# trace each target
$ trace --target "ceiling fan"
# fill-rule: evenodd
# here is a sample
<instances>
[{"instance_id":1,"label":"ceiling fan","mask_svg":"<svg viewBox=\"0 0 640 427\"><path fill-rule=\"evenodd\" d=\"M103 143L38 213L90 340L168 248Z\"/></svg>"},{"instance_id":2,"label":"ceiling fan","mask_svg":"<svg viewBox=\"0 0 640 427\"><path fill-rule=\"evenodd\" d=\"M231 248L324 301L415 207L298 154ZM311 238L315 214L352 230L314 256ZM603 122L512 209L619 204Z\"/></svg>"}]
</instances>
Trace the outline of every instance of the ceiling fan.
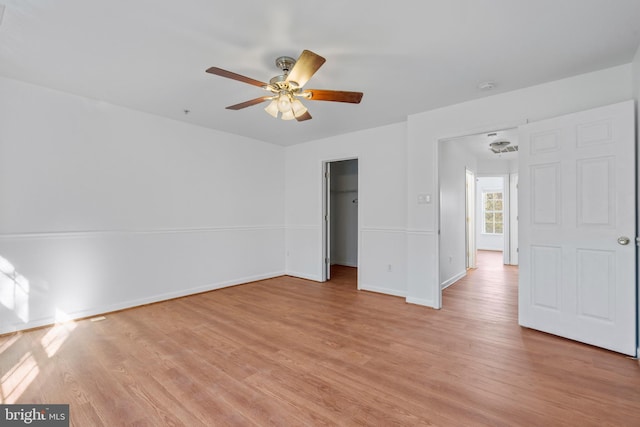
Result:
<instances>
[{"instance_id":1,"label":"ceiling fan","mask_svg":"<svg viewBox=\"0 0 640 427\"><path fill-rule=\"evenodd\" d=\"M264 110L275 118L279 116L283 120L291 120L304 121L312 118L307 109L299 99L319 101L327 101L353 103L359 104L364 93L358 92L311 89L302 89L308 81L323 64L326 59L308 50L304 50L297 61L291 57L283 56L276 59L276 66L281 69L283 74L274 77L267 83L256 80L216 67L211 67L205 72L257 86L271 93L268 95L226 107L231 110L238 110L267 101L271 101Z\"/></svg>"},{"instance_id":2,"label":"ceiling fan","mask_svg":"<svg viewBox=\"0 0 640 427\"><path fill-rule=\"evenodd\" d=\"M490 149L493 153L498 154L509 152L513 152L518 151L518 146L512 146L510 141L506 140L497 140L489 144Z\"/></svg>"}]
</instances>

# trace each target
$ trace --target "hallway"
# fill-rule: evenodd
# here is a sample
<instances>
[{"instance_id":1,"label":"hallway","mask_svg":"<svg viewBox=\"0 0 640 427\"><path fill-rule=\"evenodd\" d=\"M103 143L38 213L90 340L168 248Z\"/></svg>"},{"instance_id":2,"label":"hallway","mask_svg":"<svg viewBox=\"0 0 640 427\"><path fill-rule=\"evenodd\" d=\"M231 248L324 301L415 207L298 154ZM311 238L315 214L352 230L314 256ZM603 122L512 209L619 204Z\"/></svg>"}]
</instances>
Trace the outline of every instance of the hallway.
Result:
<instances>
[{"instance_id":1,"label":"hallway","mask_svg":"<svg viewBox=\"0 0 640 427\"><path fill-rule=\"evenodd\" d=\"M460 312L461 314L465 310L474 310L474 316L481 316L488 320L496 321L500 320L517 326L518 313L517 309L518 299L518 266L503 265L503 253L498 251L488 251L478 250L477 255L477 268L468 270L467 275L443 291L443 311Z\"/></svg>"}]
</instances>

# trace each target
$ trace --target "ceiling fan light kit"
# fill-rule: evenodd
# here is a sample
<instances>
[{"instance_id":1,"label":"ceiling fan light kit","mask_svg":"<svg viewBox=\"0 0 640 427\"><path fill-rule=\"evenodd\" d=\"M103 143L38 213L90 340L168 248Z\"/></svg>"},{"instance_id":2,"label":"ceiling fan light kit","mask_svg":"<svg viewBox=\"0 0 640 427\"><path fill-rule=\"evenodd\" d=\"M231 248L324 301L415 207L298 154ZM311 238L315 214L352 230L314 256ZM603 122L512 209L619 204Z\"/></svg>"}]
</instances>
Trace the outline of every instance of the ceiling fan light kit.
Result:
<instances>
[{"instance_id":1,"label":"ceiling fan light kit","mask_svg":"<svg viewBox=\"0 0 640 427\"><path fill-rule=\"evenodd\" d=\"M278 104L277 100L273 99L272 100L269 104L265 109L266 112L275 118L278 118L279 109L278 108Z\"/></svg>"},{"instance_id":2,"label":"ceiling fan light kit","mask_svg":"<svg viewBox=\"0 0 640 427\"><path fill-rule=\"evenodd\" d=\"M510 152L518 151L518 146L512 146L510 141L504 140L498 140L489 144L490 149L493 153L498 154Z\"/></svg>"},{"instance_id":3,"label":"ceiling fan light kit","mask_svg":"<svg viewBox=\"0 0 640 427\"><path fill-rule=\"evenodd\" d=\"M312 118L307 109L300 99L352 103L359 104L364 93L356 92L309 89L301 89L323 64L326 59L308 50L304 50L297 61L290 57L284 56L275 59L276 66L282 70L283 74L273 77L268 84L216 67L212 67L206 70L208 73L239 81L259 87L272 93L272 96L265 96L226 107L227 109L236 110L244 108L267 101L271 101L264 110L275 119L279 117L283 120L291 120L304 121Z\"/></svg>"}]
</instances>

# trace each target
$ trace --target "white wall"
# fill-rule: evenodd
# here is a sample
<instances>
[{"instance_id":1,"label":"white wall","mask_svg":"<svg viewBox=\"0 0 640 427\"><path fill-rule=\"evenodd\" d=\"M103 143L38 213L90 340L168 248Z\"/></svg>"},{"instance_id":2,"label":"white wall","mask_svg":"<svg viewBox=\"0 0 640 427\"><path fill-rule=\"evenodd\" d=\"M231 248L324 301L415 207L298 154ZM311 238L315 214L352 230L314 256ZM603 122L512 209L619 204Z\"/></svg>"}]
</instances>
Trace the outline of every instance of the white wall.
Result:
<instances>
[{"instance_id":1,"label":"white wall","mask_svg":"<svg viewBox=\"0 0 640 427\"><path fill-rule=\"evenodd\" d=\"M484 218L483 211L483 192L494 191L503 191L504 197L505 207L508 200L508 196L504 191L505 186L503 177L486 177L478 176L476 190L476 228L477 236L476 241L478 250L486 250L503 251L504 247L504 234L487 234L483 233L483 222ZM507 218L505 214L504 218ZM505 221L505 227L507 226Z\"/></svg>"},{"instance_id":2,"label":"white wall","mask_svg":"<svg viewBox=\"0 0 640 427\"><path fill-rule=\"evenodd\" d=\"M438 171L438 140L517 126L528 121L534 121L622 101L633 98L631 63L604 70L454 105L410 116L407 125L408 139L407 152L408 156L407 237L407 301L435 307L441 307L439 279L439 260L437 232L439 207L437 202L432 204L417 204L416 199L419 194L436 194Z\"/></svg>"},{"instance_id":3,"label":"white wall","mask_svg":"<svg viewBox=\"0 0 640 427\"><path fill-rule=\"evenodd\" d=\"M518 173L518 163L517 159L509 159L511 160L501 159L490 160L482 159L478 159L478 175L494 175L514 173ZM518 144L515 141L514 144Z\"/></svg>"},{"instance_id":4,"label":"white wall","mask_svg":"<svg viewBox=\"0 0 640 427\"><path fill-rule=\"evenodd\" d=\"M440 251L442 255L440 259L440 284L443 288L450 285L466 275L466 169L476 172L477 168L475 156L456 140L439 142L439 162L441 166L439 172L440 228Z\"/></svg>"},{"instance_id":5,"label":"white wall","mask_svg":"<svg viewBox=\"0 0 640 427\"><path fill-rule=\"evenodd\" d=\"M285 151L286 165L285 193L286 203L286 274L321 281L322 275L322 162L358 158L359 180L358 187L359 209L359 269L358 280L360 288L395 295L406 296L406 160L406 123L401 123L292 146Z\"/></svg>"},{"instance_id":6,"label":"white wall","mask_svg":"<svg viewBox=\"0 0 640 427\"><path fill-rule=\"evenodd\" d=\"M86 316L284 273L284 148L202 128L11 80L0 77L0 255L16 268L5 267L0 275L0 333L52 323L57 315Z\"/></svg>"},{"instance_id":7,"label":"white wall","mask_svg":"<svg viewBox=\"0 0 640 427\"><path fill-rule=\"evenodd\" d=\"M356 158L351 160L341 161L331 163L330 196L331 200L330 207L331 238L330 243L331 248L330 259L331 264L357 267L358 253L358 162Z\"/></svg>"}]
</instances>

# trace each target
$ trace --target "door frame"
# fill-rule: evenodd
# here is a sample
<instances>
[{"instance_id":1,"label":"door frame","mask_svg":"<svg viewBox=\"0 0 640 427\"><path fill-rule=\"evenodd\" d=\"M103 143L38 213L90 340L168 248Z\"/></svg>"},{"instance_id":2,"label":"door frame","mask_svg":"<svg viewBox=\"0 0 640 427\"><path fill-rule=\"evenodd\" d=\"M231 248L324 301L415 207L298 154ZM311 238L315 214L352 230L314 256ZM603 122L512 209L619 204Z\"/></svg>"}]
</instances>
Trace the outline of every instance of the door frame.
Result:
<instances>
[{"instance_id":1,"label":"door frame","mask_svg":"<svg viewBox=\"0 0 640 427\"><path fill-rule=\"evenodd\" d=\"M518 199L518 186L519 172L509 173L509 190L510 227L509 258L508 264L516 266L519 265L519 260L518 256L519 252L518 234L519 228Z\"/></svg>"},{"instance_id":2,"label":"door frame","mask_svg":"<svg viewBox=\"0 0 640 427\"><path fill-rule=\"evenodd\" d=\"M320 178L321 184L321 214L320 218L321 222L321 243L319 265L321 273L321 283L330 280L330 261L331 257L330 238L331 223L330 210L330 176L329 172L331 163L343 161L354 160L358 161L358 172L357 176L358 186L358 206L357 255L357 268L360 269L361 255L361 217L362 213L361 204L361 187L360 172L362 163L358 156L349 156L344 157L325 159L321 161L321 174ZM358 273L357 278L357 289L360 290L360 276Z\"/></svg>"},{"instance_id":3,"label":"door frame","mask_svg":"<svg viewBox=\"0 0 640 427\"><path fill-rule=\"evenodd\" d=\"M466 269L476 268L476 257L477 251L476 232L477 234L476 225L476 178L477 180L476 173L466 167L465 175L466 181L465 191L466 190L465 198L466 222L465 239L466 237Z\"/></svg>"},{"instance_id":4,"label":"door frame","mask_svg":"<svg viewBox=\"0 0 640 427\"><path fill-rule=\"evenodd\" d=\"M438 196L440 193L440 188L441 184L440 179L440 144L464 137L485 134L518 128L528 122L528 120L523 121L497 123L495 126L484 126L477 128L471 128L465 131L458 132L454 134L446 135L436 138L434 156L436 160L436 166L434 171L435 185ZM441 209L440 196L435 197L435 228L437 235L435 250L434 275L437 282L437 291L434 296L434 308L438 309L442 309L442 295L443 289L440 282L440 267L441 249L440 244L441 236L440 232L441 228Z\"/></svg>"}]
</instances>

